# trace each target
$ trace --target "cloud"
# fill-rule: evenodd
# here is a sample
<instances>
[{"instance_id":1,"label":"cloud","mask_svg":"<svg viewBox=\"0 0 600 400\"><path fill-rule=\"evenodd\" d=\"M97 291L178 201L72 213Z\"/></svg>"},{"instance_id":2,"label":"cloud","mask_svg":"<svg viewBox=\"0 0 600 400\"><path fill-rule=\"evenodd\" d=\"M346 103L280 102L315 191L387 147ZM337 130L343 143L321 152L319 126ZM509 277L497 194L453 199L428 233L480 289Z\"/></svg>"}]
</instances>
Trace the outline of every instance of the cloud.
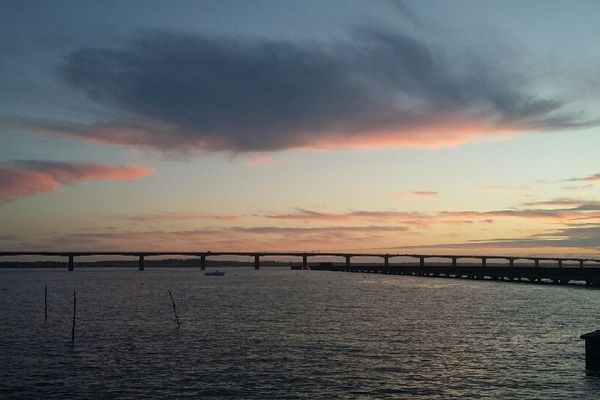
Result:
<instances>
[{"instance_id":1,"label":"cloud","mask_svg":"<svg viewBox=\"0 0 600 400\"><path fill-rule=\"evenodd\" d=\"M595 174L584 177L579 177L571 178L563 180L563 182L581 182L593 184L600 183L600 173L596 174Z\"/></svg>"},{"instance_id":2,"label":"cloud","mask_svg":"<svg viewBox=\"0 0 600 400\"><path fill-rule=\"evenodd\" d=\"M76 183L98 181L126 181L135 180L151 174L153 170L147 167L138 165L124 166L116 166L97 164L53 161L25 160L4 164L0 169L0 203L10 201L20 197L31 196L47 192L53 192L62 186Z\"/></svg>"},{"instance_id":3,"label":"cloud","mask_svg":"<svg viewBox=\"0 0 600 400\"><path fill-rule=\"evenodd\" d=\"M528 193L531 191L531 187L527 186L513 186L489 185L481 187L482 192L483 191L497 193Z\"/></svg>"},{"instance_id":4,"label":"cloud","mask_svg":"<svg viewBox=\"0 0 600 400\"><path fill-rule=\"evenodd\" d=\"M458 224L467 224L475 222L491 223L498 219L507 219L534 220L561 223L586 219L600 219L600 203L591 201L587 202L578 202L570 201L568 205L574 205L574 207L548 209L544 208L507 209L483 211L442 211L435 213L384 211L369 211L361 210L342 213L328 213L305 209L297 209L294 213L280 214L266 214L265 218L290 221L315 222L329 222L333 221L347 223L355 223L365 221L390 223L391 222L424 227L439 223ZM551 204L553 202L549 201L543 203Z\"/></svg>"},{"instance_id":5,"label":"cloud","mask_svg":"<svg viewBox=\"0 0 600 400\"><path fill-rule=\"evenodd\" d=\"M527 250L527 255L534 255L534 251L539 255L549 256L548 250L552 249L552 254L564 254L568 251L573 256L579 254L583 257L595 255L600 248L600 226L598 222L586 223L572 222L565 226L548 231L519 237L505 238L496 238L481 240L476 239L453 243L434 243L393 247L379 248L379 250L404 249L433 249L464 250L468 251L475 249L484 250L490 254L496 249L503 249L520 254L524 254L522 250ZM595 219L600 220L600 215L596 214Z\"/></svg>"},{"instance_id":6,"label":"cloud","mask_svg":"<svg viewBox=\"0 0 600 400\"><path fill-rule=\"evenodd\" d=\"M120 219L125 219L137 222L142 222L177 221L210 220L219 221L230 221L237 220L242 217L240 215L220 214L211 214L195 212L185 213L163 212L158 213L139 214L129 215L119 215L113 217Z\"/></svg>"},{"instance_id":7,"label":"cloud","mask_svg":"<svg viewBox=\"0 0 600 400\"><path fill-rule=\"evenodd\" d=\"M397 32L362 26L346 41L327 45L323 44L226 38L167 32L146 32L119 48L82 48L68 55L60 68L60 77L101 105L110 107L120 117L84 124L61 121L12 121L13 127L120 146L140 147L169 152L218 151L233 152L266 152L290 149L409 147L430 148L455 145L493 137L512 135L528 130L573 128L595 124L565 110L560 99L542 98L526 85L527 79L500 60L452 58L441 48Z\"/></svg>"},{"instance_id":8,"label":"cloud","mask_svg":"<svg viewBox=\"0 0 600 400\"><path fill-rule=\"evenodd\" d=\"M587 189L591 188L595 185L589 184L585 185L569 186L562 186L561 188L565 190L574 191L583 191Z\"/></svg>"},{"instance_id":9,"label":"cloud","mask_svg":"<svg viewBox=\"0 0 600 400\"><path fill-rule=\"evenodd\" d=\"M482 241L472 241L464 244L467 246L474 245L492 247L560 247L565 248L600 249L600 225L591 224L580 226L562 228L550 233L537 234L522 238L518 238L498 239Z\"/></svg>"},{"instance_id":10,"label":"cloud","mask_svg":"<svg viewBox=\"0 0 600 400\"><path fill-rule=\"evenodd\" d=\"M440 192L434 191L414 191L410 192L399 192L393 193L390 195L394 198L399 199L424 198L438 196Z\"/></svg>"},{"instance_id":11,"label":"cloud","mask_svg":"<svg viewBox=\"0 0 600 400\"><path fill-rule=\"evenodd\" d=\"M332 226L321 227L242 226L234 226L218 228L204 228L172 231L164 230L127 230L96 232L92 233L83 231L49 236L25 246L29 249L48 249L55 248L77 250L87 249L116 250L146 249L172 251L228 250L261 251L259 250L306 251L310 249L331 250L344 248L356 250L369 241L392 236L397 238L399 234L409 234L409 228L401 226Z\"/></svg>"},{"instance_id":12,"label":"cloud","mask_svg":"<svg viewBox=\"0 0 600 400\"><path fill-rule=\"evenodd\" d=\"M346 232L364 232L368 233L379 232L407 232L409 229L403 226L336 226L314 227L284 227L263 226L259 227L238 227L230 228L231 230L239 232L244 232L268 234L294 234L311 232L315 232L333 234L338 234Z\"/></svg>"},{"instance_id":13,"label":"cloud","mask_svg":"<svg viewBox=\"0 0 600 400\"><path fill-rule=\"evenodd\" d=\"M406 3L404 0L389 0L393 7L407 20L417 26L420 26L422 23L420 19L410 7Z\"/></svg>"},{"instance_id":14,"label":"cloud","mask_svg":"<svg viewBox=\"0 0 600 400\"><path fill-rule=\"evenodd\" d=\"M558 206L563 207L575 207L579 210L585 209L590 210L596 209L600 209L600 202L592 200L579 199L573 198L559 198L557 199L535 201L523 203L523 205L529 207L550 206L554 207Z\"/></svg>"}]
</instances>

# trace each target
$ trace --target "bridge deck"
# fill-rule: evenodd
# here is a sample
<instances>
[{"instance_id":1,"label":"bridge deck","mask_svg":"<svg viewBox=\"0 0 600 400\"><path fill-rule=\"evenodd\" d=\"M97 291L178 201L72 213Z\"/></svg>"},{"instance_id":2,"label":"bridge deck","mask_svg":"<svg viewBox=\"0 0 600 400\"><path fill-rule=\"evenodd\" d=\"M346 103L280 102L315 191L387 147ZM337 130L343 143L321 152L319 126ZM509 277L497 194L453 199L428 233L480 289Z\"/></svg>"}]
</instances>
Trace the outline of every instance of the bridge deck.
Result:
<instances>
[{"instance_id":1,"label":"bridge deck","mask_svg":"<svg viewBox=\"0 0 600 400\"><path fill-rule=\"evenodd\" d=\"M483 267L479 265L458 265L454 266L446 264L431 264L426 266L414 265L392 265L387 267L379 265L351 265L349 269L344 265L318 265L310 268L316 270L339 271L361 273L371 273L451 278L482 279L506 281L524 281L534 283L543 283L566 284L581 282L589 286L600 286L600 267L565 267L543 266L537 267L518 265L520 266L489 266Z\"/></svg>"}]
</instances>

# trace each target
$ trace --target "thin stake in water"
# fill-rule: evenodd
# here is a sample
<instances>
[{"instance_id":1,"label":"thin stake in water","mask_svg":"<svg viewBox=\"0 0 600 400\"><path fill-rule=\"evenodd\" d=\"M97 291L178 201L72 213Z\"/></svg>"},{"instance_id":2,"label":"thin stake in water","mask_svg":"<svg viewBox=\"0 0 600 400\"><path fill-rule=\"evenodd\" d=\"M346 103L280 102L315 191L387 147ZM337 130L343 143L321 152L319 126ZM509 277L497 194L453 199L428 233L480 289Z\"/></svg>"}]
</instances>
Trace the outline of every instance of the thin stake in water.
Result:
<instances>
[{"instance_id":1,"label":"thin stake in water","mask_svg":"<svg viewBox=\"0 0 600 400\"><path fill-rule=\"evenodd\" d=\"M47 320L48 311L47 294L47 284L45 287L45 295L44 299L45 305L45 320Z\"/></svg>"},{"instance_id":2,"label":"thin stake in water","mask_svg":"<svg viewBox=\"0 0 600 400\"><path fill-rule=\"evenodd\" d=\"M74 344L75 337L75 333L76 309L76 293L74 290L73 301L73 309L72 328L72 338L71 343Z\"/></svg>"},{"instance_id":3,"label":"thin stake in water","mask_svg":"<svg viewBox=\"0 0 600 400\"><path fill-rule=\"evenodd\" d=\"M169 289L169 294L172 301L172 305L174 314L175 316L178 327L180 327L180 323L176 310L176 305L171 292Z\"/></svg>"}]
</instances>

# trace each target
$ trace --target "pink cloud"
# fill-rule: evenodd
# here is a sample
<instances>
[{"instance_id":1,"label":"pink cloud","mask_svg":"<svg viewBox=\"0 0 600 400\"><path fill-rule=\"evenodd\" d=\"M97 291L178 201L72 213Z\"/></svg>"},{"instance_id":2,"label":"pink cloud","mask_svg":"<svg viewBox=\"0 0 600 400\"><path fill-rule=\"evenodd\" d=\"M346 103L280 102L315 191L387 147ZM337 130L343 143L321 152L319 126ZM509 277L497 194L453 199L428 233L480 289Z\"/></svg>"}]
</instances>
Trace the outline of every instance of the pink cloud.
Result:
<instances>
[{"instance_id":1,"label":"pink cloud","mask_svg":"<svg viewBox=\"0 0 600 400\"><path fill-rule=\"evenodd\" d=\"M60 186L83 182L102 181L127 181L136 180L151 174L153 169L142 165L114 166L98 164L51 161L26 160L10 163L0 169L0 202L10 201L20 197L32 196L43 193L56 191Z\"/></svg>"},{"instance_id":2,"label":"pink cloud","mask_svg":"<svg viewBox=\"0 0 600 400\"><path fill-rule=\"evenodd\" d=\"M247 159L248 164L255 166L266 165L270 163L271 159L263 154L256 154L249 156Z\"/></svg>"},{"instance_id":3,"label":"pink cloud","mask_svg":"<svg viewBox=\"0 0 600 400\"><path fill-rule=\"evenodd\" d=\"M56 248L77 250L78 249L117 249L132 250L130 248L172 251L215 250L223 249L231 251L250 251L265 250L300 251L308 249L331 250L343 248L357 248L372 240L378 240L383 237L398 237L409 232L408 227L398 226L332 226L318 227L240 226L217 228L204 228L172 231L164 230L129 230L90 232L83 231L56 235L44 238L28 248L38 248L47 249Z\"/></svg>"},{"instance_id":4,"label":"pink cloud","mask_svg":"<svg viewBox=\"0 0 600 400\"><path fill-rule=\"evenodd\" d=\"M403 148L419 148L432 149L450 147L485 140L515 136L530 129L526 126L512 125L500 126L471 118L448 115L410 125L403 125L387 127L364 127L341 124L320 131L318 135L304 135L300 134L279 150L291 149L306 150L360 149ZM82 124L47 122L20 122L1 120L3 126L39 134L83 140L107 145L156 150L167 153L186 154L201 151L221 151L235 153L248 151L243 148L234 148L217 136L190 135L180 136L177 128L156 122L134 121L119 121ZM261 165L270 161L266 156L260 154L249 156L248 162L253 165Z\"/></svg>"}]
</instances>

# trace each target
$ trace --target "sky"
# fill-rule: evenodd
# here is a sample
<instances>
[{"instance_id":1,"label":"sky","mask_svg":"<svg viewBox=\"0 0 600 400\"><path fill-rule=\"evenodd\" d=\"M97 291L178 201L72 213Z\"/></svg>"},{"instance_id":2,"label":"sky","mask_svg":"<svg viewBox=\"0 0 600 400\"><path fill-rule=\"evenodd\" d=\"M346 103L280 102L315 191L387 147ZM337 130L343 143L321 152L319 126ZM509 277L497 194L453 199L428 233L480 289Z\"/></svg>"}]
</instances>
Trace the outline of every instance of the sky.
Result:
<instances>
[{"instance_id":1,"label":"sky","mask_svg":"<svg viewBox=\"0 0 600 400\"><path fill-rule=\"evenodd\" d=\"M597 256L600 247L600 47L599 1L378 0L278 1L5 1L0 3L0 250L330 251L413 253Z\"/></svg>"}]
</instances>

